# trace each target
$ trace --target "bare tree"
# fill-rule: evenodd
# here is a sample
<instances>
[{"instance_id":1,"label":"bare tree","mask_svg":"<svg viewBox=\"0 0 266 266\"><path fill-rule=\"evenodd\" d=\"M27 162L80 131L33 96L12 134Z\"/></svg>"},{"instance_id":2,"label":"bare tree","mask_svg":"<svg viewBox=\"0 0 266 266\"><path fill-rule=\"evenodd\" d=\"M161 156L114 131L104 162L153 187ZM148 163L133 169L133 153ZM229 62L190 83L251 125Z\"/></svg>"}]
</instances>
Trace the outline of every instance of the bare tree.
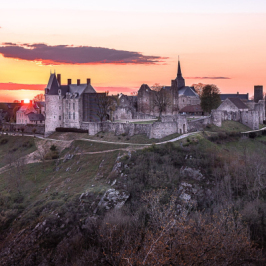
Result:
<instances>
[{"instance_id":1,"label":"bare tree","mask_svg":"<svg viewBox=\"0 0 266 266\"><path fill-rule=\"evenodd\" d=\"M108 90L107 92L101 93L97 93L95 97L95 102L97 107L96 110L96 114L98 117L101 123L102 131L103 129L103 122L106 118L107 121L109 115L108 114L109 111L112 103L112 99L108 96Z\"/></svg>"},{"instance_id":2,"label":"bare tree","mask_svg":"<svg viewBox=\"0 0 266 266\"><path fill-rule=\"evenodd\" d=\"M154 99L153 104L154 102L154 107L157 107L159 112L159 117L161 117L162 112L166 111L167 106L171 103L171 98L169 92L164 89L164 87L159 85L160 84L156 83L150 88L153 90L154 94Z\"/></svg>"},{"instance_id":3,"label":"bare tree","mask_svg":"<svg viewBox=\"0 0 266 266\"><path fill-rule=\"evenodd\" d=\"M36 94L38 95L34 96L33 101L36 102L41 101L45 101L45 99L44 94Z\"/></svg>"}]
</instances>

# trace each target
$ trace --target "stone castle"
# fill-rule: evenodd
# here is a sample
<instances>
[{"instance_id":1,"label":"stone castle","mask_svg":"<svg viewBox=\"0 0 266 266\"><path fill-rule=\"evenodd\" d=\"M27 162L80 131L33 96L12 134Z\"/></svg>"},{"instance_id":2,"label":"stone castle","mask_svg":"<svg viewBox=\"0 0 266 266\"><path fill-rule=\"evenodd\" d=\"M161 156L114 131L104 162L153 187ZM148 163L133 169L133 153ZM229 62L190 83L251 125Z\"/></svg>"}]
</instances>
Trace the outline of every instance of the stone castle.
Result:
<instances>
[{"instance_id":1,"label":"stone castle","mask_svg":"<svg viewBox=\"0 0 266 266\"><path fill-rule=\"evenodd\" d=\"M45 135L47 136L60 127L69 128L75 128L88 130L89 134L93 135L103 130L113 132L117 135L125 133L129 135L140 134L145 134L151 138L160 138L170 134L177 133L181 134L201 129L207 124L213 123L218 126L222 126L222 121L227 120L232 120L240 122L246 125L252 129L259 129L259 124L263 124L265 117L265 102L263 99L263 90L262 86L254 86L254 101L240 99L244 95L232 94L222 102L218 109L212 111L211 116L203 117L196 121L188 121L186 115L182 115L186 109L192 109L196 110L200 104L200 98L193 87L185 86L185 81L182 75L180 61L178 61L177 75L175 79L171 81L171 86L164 86L162 89L168 97L168 101L167 106L162 113L161 121L146 125L134 124L123 122L123 120L138 119L154 119L158 117L159 111L154 101L155 93L147 84L142 84L136 96L119 95L114 102L114 108L109 110L104 122L100 123L97 114L98 107L96 103L96 97L99 95L91 85L91 80L87 78L87 83L81 84L78 78L77 84L73 84L69 78L66 86L61 84L61 75L51 74L45 92L45 103L46 107L45 116ZM109 98L114 100L114 96ZM202 115L202 111L197 113Z\"/></svg>"}]
</instances>

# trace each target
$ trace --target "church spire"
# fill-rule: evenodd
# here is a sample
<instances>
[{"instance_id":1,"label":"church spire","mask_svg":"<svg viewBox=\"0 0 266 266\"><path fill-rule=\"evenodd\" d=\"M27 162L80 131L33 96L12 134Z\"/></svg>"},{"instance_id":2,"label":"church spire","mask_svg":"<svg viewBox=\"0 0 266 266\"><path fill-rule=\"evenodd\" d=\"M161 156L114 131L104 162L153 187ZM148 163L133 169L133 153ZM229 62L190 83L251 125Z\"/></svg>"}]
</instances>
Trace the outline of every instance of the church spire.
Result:
<instances>
[{"instance_id":1,"label":"church spire","mask_svg":"<svg viewBox=\"0 0 266 266\"><path fill-rule=\"evenodd\" d=\"M185 81L183 77L182 76L181 67L179 57L178 55L178 67L176 81L177 81L177 85L178 89L180 89L184 87L185 87Z\"/></svg>"},{"instance_id":2,"label":"church spire","mask_svg":"<svg viewBox=\"0 0 266 266\"><path fill-rule=\"evenodd\" d=\"M177 76L181 76L182 78L182 75L180 63L179 56L178 57L178 69Z\"/></svg>"}]
</instances>

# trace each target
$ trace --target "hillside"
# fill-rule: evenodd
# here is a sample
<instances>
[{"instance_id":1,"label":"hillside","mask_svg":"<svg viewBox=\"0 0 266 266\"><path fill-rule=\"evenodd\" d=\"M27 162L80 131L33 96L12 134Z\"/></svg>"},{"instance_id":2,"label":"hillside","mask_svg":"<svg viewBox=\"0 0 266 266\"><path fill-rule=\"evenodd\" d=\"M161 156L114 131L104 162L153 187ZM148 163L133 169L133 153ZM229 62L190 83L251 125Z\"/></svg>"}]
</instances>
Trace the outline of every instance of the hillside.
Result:
<instances>
[{"instance_id":1,"label":"hillside","mask_svg":"<svg viewBox=\"0 0 266 266\"><path fill-rule=\"evenodd\" d=\"M143 145L152 143L139 136L126 140L127 136L114 136L102 134L93 138L73 133L56 133L50 137L55 140L47 140L30 137L14 136L0 136L0 196L0 265L183 265L187 264L204 265L264 265L264 257L261 250L265 245L266 235L265 226L266 204L265 200L266 168L265 161L266 139L264 135L254 138L243 138L236 132L244 129L236 123L231 125L226 124L219 130L207 127L205 132L195 134L181 140L163 145ZM116 139L116 143L94 142L98 140L112 142ZM122 144L131 140L131 144ZM142 140L138 144L136 138Z\"/></svg>"}]
</instances>

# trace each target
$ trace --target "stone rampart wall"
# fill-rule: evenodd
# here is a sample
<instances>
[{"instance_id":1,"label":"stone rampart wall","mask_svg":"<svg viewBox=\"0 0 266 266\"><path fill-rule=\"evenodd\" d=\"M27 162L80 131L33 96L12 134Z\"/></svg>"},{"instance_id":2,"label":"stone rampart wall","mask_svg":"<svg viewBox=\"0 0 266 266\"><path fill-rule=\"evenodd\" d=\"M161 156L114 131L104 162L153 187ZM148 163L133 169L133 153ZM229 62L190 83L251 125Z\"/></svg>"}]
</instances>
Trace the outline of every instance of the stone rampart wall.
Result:
<instances>
[{"instance_id":1,"label":"stone rampart wall","mask_svg":"<svg viewBox=\"0 0 266 266\"><path fill-rule=\"evenodd\" d=\"M201 130L203 130L206 126L207 125L212 123L212 120L210 116L208 117L206 117L194 120L188 121L188 132L193 132Z\"/></svg>"},{"instance_id":2,"label":"stone rampart wall","mask_svg":"<svg viewBox=\"0 0 266 266\"><path fill-rule=\"evenodd\" d=\"M176 122L163 122L165 123L160 122L156 122L152 124L151 131L149 137L150 138L152 138L159 139L164 137L178 132L178 126Z\"/></svg>"},{"instance_id":3,"label":"stone rampart wall","mask_svg":"<svg viewBox=\"0 0 266 266\"><path fill-rule=\"evenodd\" d=\"M17 131L21 132L21 128L24 128L24 133L34 134L33 133L33 129L37 129L36 130L35 134L39 134L44 135L45 130L45 126L43 123L42 125L38 124L37 125L31 124L26 124L28 125L22 124L10 123L4 122L6 123L2 123L2 128L7 129L8 129L8 132L12 132Z\"/></svg>"},{"instance_id":4,"label":"stone rampart wall","mask_svg":"<svg viewBox=\"0 0 266 266\"><path fill-rule=\"evenodd\" d=\"M131 136L140 134L144 134L150 138L154 138L159 139L172 134L177 133L187 133L187 123L182 119L181 123L179 122L156 122L152 124L142 124L126 123L122 123L102 122L102 126L100 122L83 122L80 127L89 131L89 135L94 135L101 131L112 132L116 135L127 134L125 135Z\"/></svg>"},{"instance_id":5,"label":"stone rampart wall","mask_svg":"<svg viewBox=\"0 0 266 266\"><path fill-rule=\"evenodd\" d=\"M259 115L257 111L244 111L240 113L241 117L241 123L245 125L254 130L258 130L259 128Z\"/></svg>"},{"instance_id":6,"label":"stone rampart wall","mask_svg":"<svg viewBox=\"0 0 266 266\"><path fill-rule=\"evenodd\" d=\"M147 114L139 112L137 112L133 114L133 119L155 119L158 118L154 115Z\"/></svg>"}]
</instances>

